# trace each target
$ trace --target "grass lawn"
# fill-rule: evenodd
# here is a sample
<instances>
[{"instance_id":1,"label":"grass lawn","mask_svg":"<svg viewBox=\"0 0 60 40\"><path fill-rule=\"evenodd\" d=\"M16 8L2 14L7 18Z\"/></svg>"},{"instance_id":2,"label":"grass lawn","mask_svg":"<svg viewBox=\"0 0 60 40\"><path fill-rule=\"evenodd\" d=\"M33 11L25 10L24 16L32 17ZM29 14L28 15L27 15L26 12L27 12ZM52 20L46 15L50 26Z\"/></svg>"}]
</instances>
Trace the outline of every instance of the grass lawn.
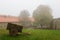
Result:
<instances>
[{"instance_id":1,"label":"grass lawn","mask_svg":"<svg viewBox=\"0 0 60 40\"><path fill-rule=\"evenodd\" d=\"M23 32L26 32L31 34L29 35L23 34L23 33L19 35L20 36L16 36L12 37L14 36L10 36L9 37L8 32L7 30L0 30L0 40L60 40L60 30L45 30L39 29L41 30L37 29L23 29Z\"/></svg>"}]
</instances>

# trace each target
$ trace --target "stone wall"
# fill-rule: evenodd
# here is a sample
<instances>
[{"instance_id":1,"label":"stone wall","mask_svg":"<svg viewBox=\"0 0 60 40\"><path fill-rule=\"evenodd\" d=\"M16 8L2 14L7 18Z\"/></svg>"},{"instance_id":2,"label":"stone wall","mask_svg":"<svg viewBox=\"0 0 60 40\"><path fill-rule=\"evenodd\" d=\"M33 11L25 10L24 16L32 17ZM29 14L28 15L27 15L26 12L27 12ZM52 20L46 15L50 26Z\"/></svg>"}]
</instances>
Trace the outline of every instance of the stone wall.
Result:
<instances>
[{"instance_id":1,"label":"stone wall","mask_svg":"<svg viewBox=\"0 0 60 40\"><path fill-rule=\"evenodd\" d=\"M0 22L0 29L6 29L8 23L6 22ZM12 23L14 24L21 25L21 24L17 22L18 23Z\"/></svg>"},{"instance_id":2,"label":"stone wall","mask_svg":"<svg viewBox=\"0 0 60 40\"><path fill-rule=\"evenodd\" d=\"M60 29L60 19L58 19L60 18L56 19L53 21L53 25L52 28L55 29Z\"/></svg>"},{"instance_id":3,"label":"stone wall","mask_svg":"<svg viewBox=\"0 0 60 40\"><path fill-rule=\"evenodd\" d=\"M8 24L3 22L1 23L0 24L0 29L6 29L7 25Z\"/></svg>"}]
</instances>

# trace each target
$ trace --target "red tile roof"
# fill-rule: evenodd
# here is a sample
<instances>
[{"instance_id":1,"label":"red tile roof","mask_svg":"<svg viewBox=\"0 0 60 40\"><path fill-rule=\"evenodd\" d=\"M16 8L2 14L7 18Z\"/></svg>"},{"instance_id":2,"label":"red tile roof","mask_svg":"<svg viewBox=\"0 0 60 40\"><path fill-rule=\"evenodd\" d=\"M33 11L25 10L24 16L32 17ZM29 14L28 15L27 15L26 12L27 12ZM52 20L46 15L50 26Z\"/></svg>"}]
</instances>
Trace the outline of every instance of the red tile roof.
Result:
<instances>
[{"instance_id":1,"label":"red tile roof","mask_svg":"<svg viewBox=\"0 0 60 40\"><path fill-rule=\"evenodd\" d=\"M19 18L18 17L8 16L0 16L0 22L19 22Z\"/></svg>"},{"instance_id":2,"label":"red tile roof","mask_svg":"<svg viewBox=\"0 0 60 40\"><path fill-rule=\"evenodd\" d=\"M0 22L19 22L23 19L22 18L11 16L1 16L0 14ZM29 17L29 19L28 20L32 22L34 22L35 21L33 17Z\"/></svg>"},{"instance_id":3,"label":"red tile roof","mask_svg":"<svg viewBox=\"0 0 60 40\"><path fill-rule=\"evenodd\" d=\"M36 20L32 17L31 17L28 19L32 22L34 22Z\"/></svg>"}]
</instances>

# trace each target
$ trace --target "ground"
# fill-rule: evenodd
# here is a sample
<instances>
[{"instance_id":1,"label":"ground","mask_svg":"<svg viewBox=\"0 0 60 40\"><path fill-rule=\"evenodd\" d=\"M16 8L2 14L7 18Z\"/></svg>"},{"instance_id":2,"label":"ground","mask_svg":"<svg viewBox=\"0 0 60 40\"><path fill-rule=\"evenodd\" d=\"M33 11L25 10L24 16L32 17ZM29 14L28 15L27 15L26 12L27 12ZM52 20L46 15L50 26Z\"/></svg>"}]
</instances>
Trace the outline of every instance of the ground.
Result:
<instances>
[{"instance_id":1,"label":"ground","mask_svg":"<svg viewBox=\"0 0 60 40\"><path fill-rule=\"evenodd\" d=\"M23 29L23 32L28 33L31 35L25 34L23 33L18 36L10 36L8 35L8 31L6 30L0 30L0 40L60 40L60 30L47 30L43 29L45 30L39 29Z\"/></svg>"}]
</instances>

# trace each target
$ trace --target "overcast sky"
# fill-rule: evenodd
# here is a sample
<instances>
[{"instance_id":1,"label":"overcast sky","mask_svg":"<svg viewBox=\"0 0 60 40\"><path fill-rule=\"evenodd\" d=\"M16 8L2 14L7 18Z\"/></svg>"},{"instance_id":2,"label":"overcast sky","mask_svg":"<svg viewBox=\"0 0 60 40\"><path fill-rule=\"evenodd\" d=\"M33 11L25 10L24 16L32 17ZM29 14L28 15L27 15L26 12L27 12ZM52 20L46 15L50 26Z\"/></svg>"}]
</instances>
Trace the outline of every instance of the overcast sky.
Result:
<instances>
[{"instance_id":1,"label":"overcast sky","mask_svg":"<svg viewBox=\"0 0 60 40\"><path fill-rule=\"evenodd\" d=\"M0 15L7 15L18 16L22 10L26 10L25 9L29 11L31 15L35 9L40 5L42 4L45 5L49 5L53 11L53 13L52 13L54 17L55 18L56 18L60 17L60 0L0 0Z\"/></svg>"}]
</instances>

